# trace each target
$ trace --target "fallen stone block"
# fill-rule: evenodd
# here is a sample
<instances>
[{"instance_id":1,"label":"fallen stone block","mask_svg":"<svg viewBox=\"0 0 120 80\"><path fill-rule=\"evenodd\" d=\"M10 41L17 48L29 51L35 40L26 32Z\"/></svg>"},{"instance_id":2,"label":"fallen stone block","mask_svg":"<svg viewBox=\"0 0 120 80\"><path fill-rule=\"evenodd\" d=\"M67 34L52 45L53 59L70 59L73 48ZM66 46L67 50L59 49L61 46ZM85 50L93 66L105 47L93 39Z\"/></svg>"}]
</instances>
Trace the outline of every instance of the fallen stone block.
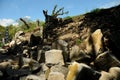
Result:
<instances>
[{"instance_id":1,"label":"fallen stone block","mask_svg":"<svg viewBox=\"0 0 120 80\"><path fill-rule=\"evenodd\" d=\"M64 65L64 61L63 57L62 52L61 50L57 50L53 49L53 50L46 51L45 54L45 63L48 64L54 64L52 65L57 64Z\"/></svg>"}]
</instances>

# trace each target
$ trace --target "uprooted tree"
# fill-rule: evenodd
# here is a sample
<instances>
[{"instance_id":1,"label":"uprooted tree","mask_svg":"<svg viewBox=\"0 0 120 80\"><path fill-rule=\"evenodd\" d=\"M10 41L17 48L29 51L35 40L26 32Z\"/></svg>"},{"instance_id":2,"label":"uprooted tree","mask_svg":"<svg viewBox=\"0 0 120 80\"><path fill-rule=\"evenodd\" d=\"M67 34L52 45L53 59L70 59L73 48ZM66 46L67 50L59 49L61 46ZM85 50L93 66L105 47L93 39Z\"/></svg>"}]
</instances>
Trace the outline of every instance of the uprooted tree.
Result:
<instances>
[{"instance_id":1,"label":"uprooted tree","mask_svg":"<svg viewBox=\"0 0 120 80\"><path fill-rule=\"evenodd\" d=\"M68 11L64 12L64 7L60 8L61 9L55 10L57 9L57 5L55 5L52 11L52 14L50 15L48 15L48 10L43 10L43 13L45 17L45 25L43 29L43 39L47 38L45 39L49 38L47 37L53 35L51 33L52 29L58 26L59 21L57 17L60 15L68 14Z\"/></svg>"}]
</instances>

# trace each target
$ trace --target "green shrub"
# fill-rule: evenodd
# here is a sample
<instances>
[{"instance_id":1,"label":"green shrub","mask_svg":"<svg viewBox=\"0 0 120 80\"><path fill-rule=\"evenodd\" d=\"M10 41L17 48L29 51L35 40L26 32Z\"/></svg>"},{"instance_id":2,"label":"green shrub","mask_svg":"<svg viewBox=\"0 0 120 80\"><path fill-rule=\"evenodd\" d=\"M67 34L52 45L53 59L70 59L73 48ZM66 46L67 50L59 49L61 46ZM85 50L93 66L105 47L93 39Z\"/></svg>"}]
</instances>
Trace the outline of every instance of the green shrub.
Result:
<instances>
[{"instance_id":1,"label":"green shrub","mask_svg":"<svg viewBox=\"0 0 120 80\"><path fill-rule=\"evenodd\" d=\"M102 9L97 8L92 10L88 13L95 13L95 14L100 12Z\"/></svg>"},{"instance_id":2,"label":"green shrub","mask_svg":"<svg viewBox=\"0 0 120 80\"><path fill-rule=\"evenodd\" d=\"M68 19L73 18L71 16L67 16L63 19Z\"/></svg>"}]
</instances>

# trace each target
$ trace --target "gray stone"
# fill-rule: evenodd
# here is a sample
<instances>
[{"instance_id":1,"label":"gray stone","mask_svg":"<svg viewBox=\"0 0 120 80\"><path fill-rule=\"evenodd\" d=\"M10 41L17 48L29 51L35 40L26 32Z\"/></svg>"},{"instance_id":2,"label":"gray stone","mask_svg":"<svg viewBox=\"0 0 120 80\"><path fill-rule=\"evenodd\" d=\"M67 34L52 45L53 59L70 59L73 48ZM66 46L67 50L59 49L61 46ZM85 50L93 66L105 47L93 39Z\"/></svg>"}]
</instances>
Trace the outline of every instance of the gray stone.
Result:
<instances>
[{"instance_id":1,"label":"gray stone","mask_svg":"<svg viewBox=\"0 0 120 80\"><path fill-rule=\"evenodd\" d=\"M57 43L63 46L68 46L68 43L66 41L62 40L58 40L57 42L59 42Z\"/></svg>"},{"instance_id":2,"label":"gray stone","mask_svg":"<svg viewBox=\"0 0 120 80\"><path fill-rule=\"evenodd\" d=\"M54 50L50 50L45 52L45 63L48 64L59 64L64 65L64 61L63 57L62 52L61 50L57 50L53 49Z\"/></svg>"},{"instance_id":3,"label":"gray stone","mask_svg":"<svg viewBox=\"0 0 120 80\"><path fill-rule=\"evenodd\" d=\"M68 59L68 55L69 51L68 44L66 41L59 39L61 40L57 40L57 41L52 43L52 49L56 49L64 51L61 53L63 53L63 57L65 61L65 63Z\"/></svg>"},{"instance_id":4,"label":"gray stone","mask_svg":"<svg viewBox=\"0 0 120 80\"><path fill-rule=\"evenodd\" d=\"M52 66L50 70L52 72L58 72L62 73L65 77L65 79L68 73L68 68L60 65L54 65L56 66Z\"/></svg>"},{"instance_id":5,"label":"gray stone","mask_svg":"<svg viewBox=\"0 0 120 80\"><path fill-rule=\"evenodd\" d=\"M84 52L84 51L79 48L79 46L75 45L71 48L70 53L70 60L73 61L83 62L87 62L88 61L89 62L91 57Z\"/></svg>"},{"instance_id":6,"label":"gray stone","mask_svg":"<svg viewBox=\"0 0 120 80\"><path fill-rule=\"evenodd\" d=\"M62 73L58 72L51 72L49 75L48 80L65 80L65 77Z\"/></svg>"},{"instance_id":7,"label":"gray stone","mask_svg":"<svg viewBox=\"0 0 120 80\"><path fill-rule=\"evenodd\" d=\"M38 61L35 60L30 58L23 58L24 65L22 66L25 67L30 67L32 71L37 70L39 67L40 69L40 63L39 65Z\"/></svg>"}]
</instances>

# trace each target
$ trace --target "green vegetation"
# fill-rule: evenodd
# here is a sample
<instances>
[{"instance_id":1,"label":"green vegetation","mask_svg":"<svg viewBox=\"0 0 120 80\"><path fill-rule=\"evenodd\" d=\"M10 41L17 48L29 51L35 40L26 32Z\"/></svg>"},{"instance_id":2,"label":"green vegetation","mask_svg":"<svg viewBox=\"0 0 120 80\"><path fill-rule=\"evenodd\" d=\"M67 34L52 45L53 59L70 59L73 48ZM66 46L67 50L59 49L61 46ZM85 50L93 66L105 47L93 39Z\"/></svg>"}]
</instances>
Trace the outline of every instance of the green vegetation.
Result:
<instances>
[{"instance_id":1,"label":"green vegetation","mask_svg":"<svg viewBox=\"0 0 120 80\"><path fill-rule=\"evenodd\" d=\"M1 43L3 36L4 38L5 27L4 27L0 25L0 48L2 45L2 41Z\"/></svg>"},{"instance_id":2,"label":"green vegetation","mask_svg":"<svg viewBox=\"0 0 120 80\"><path fill-rule=\"evenodd\" d=\"M78 46L81 42L81 40L80 39L76 39L76 43Z\"/></svg>"},{"instance_id":3,"label":"green vegetation","mask_svg":"<svg viewBox=\"0 0 120 80\"><path fill-rule=\"evenodd\" d=\"M73 17L71 16L68 16L64 17L64 19L71 19Z\"/></svg>"},{"instance_id":4,"label":"green vegetation","mask_svg":"<svg viewBox=\"0 0 120 80\"><path fill-rule=\"evenodd\" d=\"M102 10L98 8L94 9L90 12L93 13L98 13Z\"/></svg>"},{"instance_id":5,"label":"green vegetation","mask_svg":"<svg viewBox=\"0 0 120 80\"><path fill-rule=\"evenodd\" d=\"M26 25L23 23L19 21L18 20L19 25L17 26L11 25L7 26L9 31L9 36L10 40L13 38L16 32L21 30L25 32L29 32L33 30L33 28L34 30L36 26L36 22L34 21L29 20L25 22L27 22L27 23L30 27L31 28L27 29ZM0 25L0 48L2 45L2 41L1 43L2 39L3 38L5 37L5 28L7 27L3 26ZM42 27L45 25L45 22L41 21L40 22L39 27L43 26Z\"/></svg>"},{"instance_id":6,"label":"green vegetation","mask_svg":"<svg viewBox=\"0 0 120 80\"><path fill-rule=\"evenodd\" d=\"M96 14L100 12L102 9L97 8L95 9L94 9L87 13L89 13Z\"/></svg>"},{"instance_id":7,"label":"green vegetation","mask_svg":"<svg viewBox=\"0 0 120 80\"><path fill-rule=\"evenodd\" d=\"M2 42L0 42L0 47L2 47Z\"/></svg>"},{"instance_id":8,"label":"green vegetation","mask_svg":"<svg viewBox=\"0 0 120 80\"><path fill-rule=\"evenodd\" d=\"M1 39L4 35L5 29L6 28L0 25L0 41Z\"/></svg>"}]
</instances>

